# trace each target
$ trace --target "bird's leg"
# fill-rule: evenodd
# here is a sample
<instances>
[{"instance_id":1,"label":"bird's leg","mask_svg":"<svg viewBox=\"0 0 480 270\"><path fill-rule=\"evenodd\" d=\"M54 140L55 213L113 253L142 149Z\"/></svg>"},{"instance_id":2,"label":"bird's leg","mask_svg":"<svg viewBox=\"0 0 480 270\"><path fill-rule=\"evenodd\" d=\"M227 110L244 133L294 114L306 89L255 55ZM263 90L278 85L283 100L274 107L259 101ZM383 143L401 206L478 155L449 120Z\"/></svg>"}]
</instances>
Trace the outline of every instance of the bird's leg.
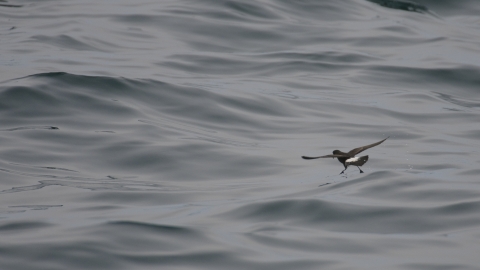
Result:
<instances>
[{"instance_id":1,"label":"bird's leg","mask_svg":"<svg viewBox=\"0 0 480 270\"><path fill-rule=\"evenodd\" d=\"M358 166L357 167L360 171L360 173L364 173Z\"/></svg>"}]
</instances>

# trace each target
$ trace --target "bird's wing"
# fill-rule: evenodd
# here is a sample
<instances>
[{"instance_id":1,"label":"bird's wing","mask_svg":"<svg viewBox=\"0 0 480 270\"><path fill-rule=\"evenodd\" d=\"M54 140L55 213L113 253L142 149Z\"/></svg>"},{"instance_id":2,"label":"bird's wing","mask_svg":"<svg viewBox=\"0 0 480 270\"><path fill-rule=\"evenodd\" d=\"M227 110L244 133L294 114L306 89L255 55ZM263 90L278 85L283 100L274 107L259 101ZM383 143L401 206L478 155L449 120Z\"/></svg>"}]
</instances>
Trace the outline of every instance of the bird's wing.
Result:
<instances>
[{"instance_id":1,"label":"bird's wing","mask_svg":"<svg viewBox=\"0 0 480 270\"><path fill-rule=\"evenodd\" d=\"M347 153L352 157L354 156L361 152L362 152L370 148L371 148L380 144L389 138L388 136L387 138L378 142L368 145L360 147L353 149Z\"/></svg>"},{"instance_id":2,"label":"bird's wing","mask_svg":"<svg viewBox=\"0 0 480 270\"><path fill-rule=\"evenodd\" d=\"M334 158L349 157L345 155L338 155L332 154L334 155L327 155L323 156L313 157L302 156L303 159L307 159L308 160L312 159L325 158Z\"/></svg>"}]
</instances>

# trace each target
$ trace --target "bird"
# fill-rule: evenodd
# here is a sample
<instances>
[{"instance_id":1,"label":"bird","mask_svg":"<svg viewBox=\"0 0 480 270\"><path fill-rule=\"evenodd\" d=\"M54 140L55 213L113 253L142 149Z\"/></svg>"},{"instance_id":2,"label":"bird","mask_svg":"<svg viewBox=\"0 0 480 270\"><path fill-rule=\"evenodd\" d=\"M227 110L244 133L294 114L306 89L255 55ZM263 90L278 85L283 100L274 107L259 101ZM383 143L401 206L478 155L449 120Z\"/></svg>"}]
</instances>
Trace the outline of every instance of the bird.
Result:
<instances>
[{"instance_id":1,"label":"bird","mask_svg":"<svg viewBox=\"0 0 480 270\"><path fill-rule=\"evenodd\" d=\"M368 155L359 157L354 156L368 149L378 145L382 143L390 137L387 138L375 143L360 147L351 150L347 153L343 152L339 150L334 150L332 155L328 155L315 157L302 156L302 158L308 160L322 158L338 158L339 162L343 164L345 169L339 174L343 174L347 168L351 165L357 166L360 172L361 173L365 173L358 167L365 164L368 160Z\"/></svg>"}]
</instances>

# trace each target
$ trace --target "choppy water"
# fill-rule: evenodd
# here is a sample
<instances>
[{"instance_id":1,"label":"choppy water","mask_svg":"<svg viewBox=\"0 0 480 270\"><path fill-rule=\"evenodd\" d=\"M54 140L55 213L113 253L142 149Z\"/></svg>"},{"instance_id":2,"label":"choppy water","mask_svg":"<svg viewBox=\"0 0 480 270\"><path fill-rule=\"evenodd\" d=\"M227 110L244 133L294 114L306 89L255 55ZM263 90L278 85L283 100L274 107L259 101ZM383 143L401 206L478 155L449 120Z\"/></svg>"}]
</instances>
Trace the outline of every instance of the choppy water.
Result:
<instances>
[{"instance_id":1,"label":"choppy water","mask_svg":"<svg viewBox=\"0 0 480 270\"><path fill-rule=\"evenodd\" d=\"M11 1L0 3L0 269L443 269L480 269L480 6L476 0L406 2L389 0L305 1L266 0L125 1ZM391 136L386 142L365 152L370 158L361 175L355 167L348 168L346 176L337 174L344 168L336 159L305 161L299 157L329 154L333 149L349 150Z\"/></svg>"}]
</instances>

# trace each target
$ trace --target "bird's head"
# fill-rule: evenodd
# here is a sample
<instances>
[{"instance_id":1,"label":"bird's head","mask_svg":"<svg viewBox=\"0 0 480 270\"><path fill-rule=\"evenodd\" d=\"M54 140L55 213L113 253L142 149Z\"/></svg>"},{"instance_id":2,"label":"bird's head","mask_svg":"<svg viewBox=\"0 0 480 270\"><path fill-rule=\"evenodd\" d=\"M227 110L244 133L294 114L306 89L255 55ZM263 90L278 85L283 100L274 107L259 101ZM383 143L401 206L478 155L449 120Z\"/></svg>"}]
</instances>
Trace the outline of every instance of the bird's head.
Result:
<instances>
[{"instance_id":1,"label":"bird's head","mask_svg":"<svg viewBox=\"0 0 480 270\"><path fill-rule=\"evenodd\" d=\"M342 152L339 150L334 150L333 153L334 155L339 154ZM333 156L333 158L334 158L334 157Z\"/></svg>"}]
</instances>

